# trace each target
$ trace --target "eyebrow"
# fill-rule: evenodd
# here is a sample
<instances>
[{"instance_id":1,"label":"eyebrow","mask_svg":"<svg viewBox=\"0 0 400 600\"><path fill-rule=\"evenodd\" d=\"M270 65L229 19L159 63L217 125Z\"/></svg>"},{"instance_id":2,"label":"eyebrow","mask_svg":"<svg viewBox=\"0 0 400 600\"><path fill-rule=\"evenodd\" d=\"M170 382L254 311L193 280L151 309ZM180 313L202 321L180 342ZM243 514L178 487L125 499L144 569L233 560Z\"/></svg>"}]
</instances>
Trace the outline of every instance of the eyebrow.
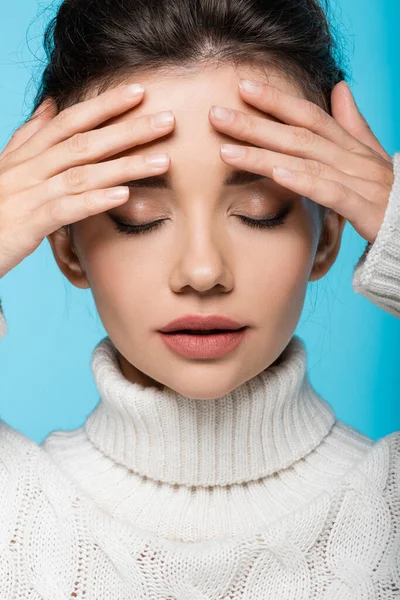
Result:
<instances>
[{"instance_id":1,"label":"eyebrow","mask_svg":"<svg viewBox=\"0 0 400 600\"><path fill-rule=\"evenodd\" d=\"M152 176L140 179L129 181L122 184L131 188L143 188L164 189L171 190L172 188L170 178L167 174L159 174L161 175ZM228 186L244 185L256 182L262 180L273 180L267 176L243 170L233 170L228 176L223 183Z\"/></svg>"}]
</instances>

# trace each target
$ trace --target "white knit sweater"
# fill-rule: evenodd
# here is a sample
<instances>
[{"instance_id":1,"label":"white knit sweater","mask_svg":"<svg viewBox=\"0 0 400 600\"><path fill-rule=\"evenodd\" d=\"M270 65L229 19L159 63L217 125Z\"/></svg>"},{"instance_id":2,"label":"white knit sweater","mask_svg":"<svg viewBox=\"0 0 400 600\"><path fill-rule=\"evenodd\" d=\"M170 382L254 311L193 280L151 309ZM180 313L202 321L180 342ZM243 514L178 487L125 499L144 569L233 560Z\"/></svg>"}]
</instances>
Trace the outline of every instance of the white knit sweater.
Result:
<instances>
[{"instance_id":1,"label":"white knit sweater","mask_svg":"<svg viewBox=\"0 0 400 600\"><path fill-rule=\"evenodd\" d=\"M307 353L301 338L293 336L278 365L270 367L226 396L209 401L186 398L175 392L131 383L121 373L110 338L103 338L93 351L91 365L100 400L82 427L73 431L54 431L40 446L0 420L0 600L320 600L389 600L400 597L400 430L374 441L335 418L332 407L312 388L307 375ZM368 246L354 269L353 289L395 317L400 318L400 153L394 155L395 179L382 225L375 243ZM0 338L8 331L4 317L0 317Z\"/></svg>"}]
</instances>

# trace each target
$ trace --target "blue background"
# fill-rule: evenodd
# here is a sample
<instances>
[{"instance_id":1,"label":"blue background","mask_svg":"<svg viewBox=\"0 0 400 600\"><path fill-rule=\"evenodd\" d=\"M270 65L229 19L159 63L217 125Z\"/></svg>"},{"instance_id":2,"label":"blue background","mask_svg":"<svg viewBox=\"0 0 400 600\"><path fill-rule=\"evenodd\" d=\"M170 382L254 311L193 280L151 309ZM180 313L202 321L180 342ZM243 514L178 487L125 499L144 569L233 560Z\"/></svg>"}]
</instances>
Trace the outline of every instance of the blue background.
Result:
<instances>
[{"instance_id":1,"label":"blue background","mask_svg":"<svg viewBox=\"0 0 400 600\"><path fill-rule=\"evenodd\" d=\"M0 344L0 417L9 424L39 443L54 429L72 429L80 427L99 400L90 368L91 353L95 345L106 333L98 316L90 290L80 290L72 286L59 271L47 240L40 247L0 281L0 293L9 331ZM375 440L400 428L400 379L399 358L400 320L386 313L352 290L351 281L353 269L366 244L350 224L346 223L339 255L330 272L319 282L310 283L302 316L296 331L304 340L308 351L310 380L319 393L334 407L337 417ZM359 107L376 135L389 154L400 151L400 68L398 34L400 7L398 0L337 0L332 5L331 18L345 38L348 63L344 65L351 76L350 85ZM42 35L50 16L49 2L38 3L34 0L20 0L7 3L0 12L0 147L4 147L12 133L28 115L43 64Z\"/></svg>"}]
</instances>

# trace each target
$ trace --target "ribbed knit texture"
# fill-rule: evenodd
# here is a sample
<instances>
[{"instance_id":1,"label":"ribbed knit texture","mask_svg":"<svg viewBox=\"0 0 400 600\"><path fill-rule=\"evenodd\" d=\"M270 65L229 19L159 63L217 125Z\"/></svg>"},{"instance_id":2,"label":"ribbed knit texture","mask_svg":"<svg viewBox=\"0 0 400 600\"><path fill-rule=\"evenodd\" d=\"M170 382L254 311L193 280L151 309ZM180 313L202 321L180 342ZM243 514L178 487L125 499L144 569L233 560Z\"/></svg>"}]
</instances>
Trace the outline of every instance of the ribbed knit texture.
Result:
<instances>
[{"instance_id":1,"label":"ribbed knit texture","mask_svg":"<svg viewBox=\"0 0 400 600\"><path fill-rule=\"evenodd\" d=\"M307 353L303 341L294 334L278 362L226 395L212 400L187 399L169 388L161 389L130 383L120 371L116 350L108 336L93 349L91 368L99 394L99 402L82 427L72 431L53 431L40 446L0 420L0 600L303 600L390 600L400 597L400 430L374 441L337 419L331 406L311 386L307 372ZM384 219L375 244L368 244L353 273L353 290L400 319L400 153L394 155L395 180ZM7 325L0 305L0 338L7 334Z\"/></svg>"},{"instance_id":2,"label":"ribbed knit texture","mask_svg":"<svg viewBox=\"0 0 400 600\"><path fill-rule=\"evenodd\" d=\"M400 195L400 153L396 153L393 158L395 174L395 179L391 192L387 209L385 213L383 222L373 245L368 244L363 254L356 265L353 276L353 289L393 316L399 318L400 310L399 275L400 239L400 203L398 199Z\"/></svg>"}]
</instances>

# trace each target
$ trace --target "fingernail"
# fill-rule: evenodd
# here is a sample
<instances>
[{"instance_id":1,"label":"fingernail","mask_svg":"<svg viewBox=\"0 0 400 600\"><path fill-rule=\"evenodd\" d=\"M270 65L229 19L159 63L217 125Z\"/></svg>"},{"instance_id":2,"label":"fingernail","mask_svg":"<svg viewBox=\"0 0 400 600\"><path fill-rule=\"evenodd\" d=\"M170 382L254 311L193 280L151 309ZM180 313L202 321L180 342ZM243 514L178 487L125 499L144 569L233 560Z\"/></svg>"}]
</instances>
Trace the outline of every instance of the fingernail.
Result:
<instances>
[{"instance_id":1,"label":"fingernail","mask_svg":"<svg viewBox=\"0 0 400 600\"><path fill-rule=\"evenodd\" d=\"M169 156L170 155L161 153L162 154L155 154L151 155L146 158L146 162L152 167L157 168L162 168L168 165L169 161Z\"/></svg>"},{"instance_id":2,"label":"fingernail","mask_svg":"<svg viewBox=\"0 0 400 600\"><path fill-rule=\"evenodd\" d=\"M228 158L238 158L243 157L245 153L244 147L226 144L221 146L221 151L224 156Z\"/></svg>"},{"instance_id":3,"label":"fingernail","mask_svg":"<svg viewBox=\"0 0 400 600\"><path fill-rule=\"evenodd\" d=\"M158 127L164 127L168 126L173 123L174 119L174 114L170 111L164 111L157 114L152 117L152 122L153 126Z\"/></svg>"},{"instance_id":4,"label":"fingernail","mask_svg":"<svg viewBox=\"0 0 400 600\"><path fill-rule=\"evenodd\" d=\"M125 93L127 97L134 97L134 96L142 94L144 92L144 88L142 84L138 83L134 83L136 84L130 84L125 87Z\"/></svg>"},{"instance_id":5,"label":"fingernail","mask_svg":"<svg viewBox=\"0 0 400 600\"><path fill-rule=\"evenodd\" d=\"M114 187L116 188L111 188L105 191L106 198L118 200L128 196L129 194L129 188L127 187Z\"/></svg>"},{"instance_id":6,"label":"fingernail","mask_svg":"<svg viewBox=\"0 0 400 600\"><path fill-rule=\"evenodd\" d=\"M234 114L232 110L227 108L216 106L211 107L211 112L214 118L215 118L222 121L229 122L233 119Z\"/></svg>"},{"instance_id":7,"label":"fingernail","mask_svg":"<svg viewBox=\"0 0 400 600\"><path fill-rule=\"evenodd\" d=\"M349 97L355 102L354 96L351 89L349 85L346 81L343 80L347 89L346 92Z\"/></svg>"},{"instance_id":8,"label":"fingernail","mask_svg":"<svg viewBox=\"0 0 400 600\"><path fill-rule=\"evenodd\" d=\"M286 180L293 178L294 175L292 171L285 168L279 167L273 167L273 175L278 177L282 179L288 179Z\"/></svg>"},{"instance_id":9,"label":"fingernail","mask_svg":"<svg viewBox=\"0 0 400 600\"><path fill-rule=\"evenodd\" d=\"M250 80L245 79L241 79L239 85L240 88L248 93L257 94L261 91L262 87L262 84L258 82Z\"/></svg>"}]
</instances>

